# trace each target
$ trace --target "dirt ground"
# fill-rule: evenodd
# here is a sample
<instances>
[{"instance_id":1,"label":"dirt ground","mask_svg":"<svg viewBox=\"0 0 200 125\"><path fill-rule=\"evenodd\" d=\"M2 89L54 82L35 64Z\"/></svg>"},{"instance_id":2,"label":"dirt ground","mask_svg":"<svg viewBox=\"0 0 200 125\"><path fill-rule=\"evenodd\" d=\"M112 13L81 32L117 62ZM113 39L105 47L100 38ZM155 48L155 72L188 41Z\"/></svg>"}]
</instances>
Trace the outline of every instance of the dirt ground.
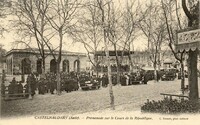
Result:
<instances>
[{"instance_id":1,"label":"dirt ground","mask_svg":"<svg viewBox=\"0 0 200 125\"><path fill-rule=\"evenodd\" d=\"M75 115L87 113L92 112L102 112L110 110L110 101L109 92L108 88L101 88L98 90L84 91L80 90L69 93L63 92L60 96L55 94L53 95L49 94L41 95L36 94L32 100L26 99L7 101L1 100L1 118L10 118L25 117L39 115L53 115L66 114ZM174 81L161 81L157 83L151 81L146 85L119 86L114 86L113 88L115 99L116 110L114 111L121 112L125 112L140 111L141 105L145 103L147 99L154 100L158 100L164 98L159 93L180 93L180 80L176 80ZM111 112L113 111L108 111Z\"/></svg>"}]
</instances>

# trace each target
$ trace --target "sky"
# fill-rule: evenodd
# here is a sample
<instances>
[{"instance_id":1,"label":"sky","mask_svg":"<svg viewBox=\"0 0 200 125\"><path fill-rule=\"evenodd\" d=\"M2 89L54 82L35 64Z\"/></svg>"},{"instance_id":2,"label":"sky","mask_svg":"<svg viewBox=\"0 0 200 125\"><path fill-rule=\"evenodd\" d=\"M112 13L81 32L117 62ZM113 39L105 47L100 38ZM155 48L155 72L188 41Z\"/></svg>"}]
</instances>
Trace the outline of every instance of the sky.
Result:
<instances>
[{"instance_id":1,"label":"sky","mask_svg":"<svg viewBox=\"0 0 200 125\"><path fill-rule=\"evenodd\" d=\"M8 28L8 32L4 32L3 37L0 37L0 44L3 44L5 49L8 51L14 48L22 48L25 46L23 45L18 45L18 46L12 42L20 40L20 36L17 35L12 29L9 24L9 20L13 20L15 18L11 16L10 16L6 18L2 20L2 18L0 22L7 30ZM68 37L65 36L64 41L65 43L63 47L63 50L78 52L86 52L82 44L78 43L72 43L72 40ZM134 43L134 48L140 49L144 49L146 46L146 40L142 38L143 39L139 38ZM115 3L121 3L118 5L123 5L125 1L123 0L114 0ZM55 38L54 42L53 40L53 45L57 46L58 41L59 40ZM35 45L34 43L36 42L31 42L33 43L32 45L33 47L37 47L36 43ZM141 2L145 0L140 0Z\"/></svg>"},{"instance_id":2,"label":"sky","mask_svg":"<svg viewBox=\"0 0 200 125\"><path fill-rule=\"evenodd\" d=\"M13 48L22 48L25 46L13 44L14 41L20 40L20 36L17 35L12 29L9 25L9 20L12 20L14 17L11 16L7 18L0 21L0 23L4 25L9 31L4 33L4 36L2 37L0 37L0 44L3 44L5 49L8 51L12 49ZM69 37L65 36L64 41L65 45L64 43L63 50L64 50L76 52L86 52L85 47L84 49L83 44L77 43L72 43L72 41ZM140 36L133 42L134 48L134 50L144 50L147 46L147 40L144 36ZM120 5L123 5L125 1L126 0L114 0L116 4L117 3L120 3ZM58 42L58 39L55 38L53 41L53 45L56 46L57 46ZM36 43L34 44L33 42L32 46L35 48L37 47ZM143 3L147 0L140 0L140 3ZM159 1L157 0L151 0L154 2Z\"/></svg>"}]
</instances>

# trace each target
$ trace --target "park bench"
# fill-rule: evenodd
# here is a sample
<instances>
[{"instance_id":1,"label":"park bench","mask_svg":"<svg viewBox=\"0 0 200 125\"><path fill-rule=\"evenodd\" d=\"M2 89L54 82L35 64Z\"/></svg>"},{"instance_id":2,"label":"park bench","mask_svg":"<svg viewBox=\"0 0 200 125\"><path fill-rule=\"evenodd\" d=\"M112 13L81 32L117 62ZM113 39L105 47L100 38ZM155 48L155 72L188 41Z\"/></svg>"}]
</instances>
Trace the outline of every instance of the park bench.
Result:
<instances>
[{"instance_id":1,"label":"park bench","mask_svg":"<svg viewBox=\"0 0 200 125\"><path fill-rule=\"evenodd\" d=\"M12 100L24 99L28 97L25 96L30 94L28 93L19 93L15 94L6 94L1 96L3 97L5 101Z\"/></svg>"},{"instance_id":2,"label":"park bench","mask_svg":"<svg viewBox=\"0 0 200 125\"><path fill-rule=\"evenodd\" d=\"M25 88L23 88L24 93L23 91L23 93L18 93L10 94L8 93L8 89L5 90L6 93L3 95L1 95L2 97L5 101L12 100L24 99L28 97L25 96L29 95L29 93L25 93ZM7 89L7 86L6 87Z\"/></svg>"},{"instance_id":3,"label":"park bench","mask_svg":"<svg viewBox=\"0 0 200 125\"><path fill-rule=\"evenodd\" d=\"M172 97L178 97L180 99L188 98L187 99L190 97L184 95L180 95L172 94L161 93L159 94L164 96L164 98L170 98L168 99L172 100Z\"/></svg>"}]
</instances>

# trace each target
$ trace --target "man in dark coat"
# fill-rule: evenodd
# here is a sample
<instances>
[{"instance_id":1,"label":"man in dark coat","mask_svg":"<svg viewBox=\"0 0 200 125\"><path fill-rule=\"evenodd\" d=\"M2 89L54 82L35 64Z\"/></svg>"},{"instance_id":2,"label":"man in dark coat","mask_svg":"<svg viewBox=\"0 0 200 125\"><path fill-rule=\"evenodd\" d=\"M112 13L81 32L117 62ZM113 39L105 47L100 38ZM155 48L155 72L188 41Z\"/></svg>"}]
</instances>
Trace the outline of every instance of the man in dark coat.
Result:
<instances>
[{"instance_id":1,"label":"man in dark coat","mask_svg":"<svg viewBox=\"0 0 200 125\"><path fill-rule=\"evenodd\" d=\"M34 96L35 95L36 85L36 79L34 75L35 74L31 74L30 81L31 79L30 83L31 91L31 96Z\"/></svg>"},{"instance_id":2,"label":"man in dark coat","mask_svg":"<svg viewBox=\"0 0 200 125\"><path fill-rule=\"evenodd\" d=\"M5 83L6 73L5 75L5 70L3 70L2 75L2 83Z\"/></svg>"},{"instance_id":3,"label":"man in dark coat","mask_svg":"<svg viewBox=\"0 0 200 125\"><path fill-rule=\"evenodd\" d=\"M53 73L50 78L49 85L51 95L52 94L54 94L54 90L56 89L56 77Z\"/></svg>"},{"instance_id":4,"label":"man in dark coat","mask_svg":"<svg viewBox=\"0 0 200 125\"><path fill-rule=\"evenodd\" d=\"M104 74L102 78L102 85L103 87L107 87L108 83L108 76Z\"/></svg>"},{"instance_id":5,"label":"man in dark coat","mask_svg":"<svg viewBox=\"0 0 200 125\"><path fill-rule=\"evenodd\" d=\"M32 80L30 75L29 74L26 81L26 85L24 86L25 88L25 93L28 93L32 95L31 88L31 80ZM27 98L29 95L26 95Z\"/></svg>"},{"instance_id":6,"label":"man in dark coat","mask_svg":"<svg viewBox=\"0 0 200 125\"><path fill-rule=\"evenodd\" d=\"M2 83L1 86L1 94L4 95L5 95L5 93L6 87L4 83Z\"/></svg>"},{"instance_id":7,"label":"man in dark coat","mask_svg":"<svg viewBox=\"0 0 200 125\"><path fill-rule=\"evenodd\" d=\"M145 73L143 75L144 79L143 77L144 81L144 84L147 84L148 80L148 75L149 74Z\"/></svg>"},{"instance_id":8,"label":"man in dark coat","mask_svg":"<svg viewBox=\"0 0 200 125\"><path fill-rule=\"evenodd\" d=\"M122 75L121 78L121 85L124 86L126 85L126 79L125 75Z\"/></svg>"},{"instance_id":9,"label":"man in dark coat","mask_svg":"<svg viewBox=\"0 0 200 125\"><path fill-rule=\"evenodd\" d=\"M68 80L67 78L64 82L64 86L65 90L67 93L70 92L70 80L68 76Z\"/></svg>"},{"instance_id":10,"label":"man in dark coat","mask_svg":"<svg viewBox=\"0 0 200 125\"><path fill-rule=\"evenodd\" d=\"M50 89L50 93L53 94L54 94L55 86L55 81L50 81L50 85L49 83L50 87L49 85Z\"/></svg>"},{"instance_id":11,"label":"man in dark coat","mask_svg":"<svg viewBox=\"0 0 200 125\"><path fill-rule=\"evenodd\" d=\"M18 93L21 93L19 94L23 93L23 86L21 82L19 82L17 86L19 87L17 87L18 89ZM21 97L24 95L19 95Z\"/></svg>"},{"instance_id":12,"label":"man in dark coat","mask_svg":"<svg viewBox=\"0 0 200 125\"><path fill-rule=\"evenodd\" d=\"M36 82L35 78L33 74L29 75L28 75L27 79L26 83L27 81L26 88L26 93L28 90L28 93L30 93L32 97L35 95L36 83Z\"/></svg>"},{"instance_id":13,"label":"man in dark coat","mask_svg":"<svg viewBox=\"0 0 200 125\"><path fill-rule=\"evenodd\" d=\"M16 91L16 87L17 81L16 83L15 76L12 81L10 83L8 87L8 93L11 94L15 94L16 93L15 89ZM10 95L10 97L13 97L13 95Z\"/></svg>"},{"instance_id":14,"label":"man in dark coat","mask_svg":"<svg viewBox=\"0 0 200 125\"><path fill-rule=\"evenodd\" d=\"M29 93L29 87L27 83L24 85L25 91L25 93ZM25 97L28 98L29 96L29 94L26 94Z\"/></svg>"},{"instance_id":15,"label":"man in dark coat","mask_svg":"<svg viewBox=\"0 0 200 125\"><path fill-rule=\"evenodd\" d=\"M72 80L73 87L73 91L77 91L79 88L78 82L76 77L73 77Z\"/></svg>"},{"instance_id":16,"label":"man in dark coat","mask_svg":"<svg viewBox=\"0 0 200 125\"><path fill-rule=\"evenodd\" d=\"M45 91L44 83L45 79L44 78L40 78L39 82L38 83L38 88L39 94L40 94L44 95Z\"/></svg>"}]
</instances>

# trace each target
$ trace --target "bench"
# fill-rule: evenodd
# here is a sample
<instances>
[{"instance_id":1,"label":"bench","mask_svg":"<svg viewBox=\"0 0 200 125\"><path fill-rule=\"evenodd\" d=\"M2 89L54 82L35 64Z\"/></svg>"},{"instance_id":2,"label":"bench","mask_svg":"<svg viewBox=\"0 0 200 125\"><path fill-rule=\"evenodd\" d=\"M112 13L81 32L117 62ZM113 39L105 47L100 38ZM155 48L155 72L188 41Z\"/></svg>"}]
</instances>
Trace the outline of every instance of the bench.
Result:
<instances>
[{"instance_id":1,"label":"bench","mask_svg":"<svg viewBox=\"0 0 200 125\"><path fill-rule=\"evenodd\" d=\"M3 97L5 101L10 100L24 99L28 97L25 96L30 94L28 93L18 93L14 94L6 94L1 96Z\"/></svg>"},{"instance_id":2,"label":"bench","mask_svg":"<svg viewBox=\"0 0 200 125\"><path fill-rule=\"evenodd\" d=\"M159 94L164 96L164 98L170 98L168 99L172 100L172 97L178 97L180 99L184 99L185 98L189 99L189 97L184 95L183 95L169 94L161 93Z\"/></svg>"},{"instance_id":3,"label":"bench","mask_svg":"<svg viewBox=\"0 0 200 125\"><path fill-rule=\"evenodd\" d=\"M25 90L27 89L23 88L23 93L18 93L10 94L8 93L8 89L5 90L5 94L3 95L1 95L5 101L12 100L23 99L28 98L25 96L30 94L25 92Z\"/></svg>"}]
</instances>

